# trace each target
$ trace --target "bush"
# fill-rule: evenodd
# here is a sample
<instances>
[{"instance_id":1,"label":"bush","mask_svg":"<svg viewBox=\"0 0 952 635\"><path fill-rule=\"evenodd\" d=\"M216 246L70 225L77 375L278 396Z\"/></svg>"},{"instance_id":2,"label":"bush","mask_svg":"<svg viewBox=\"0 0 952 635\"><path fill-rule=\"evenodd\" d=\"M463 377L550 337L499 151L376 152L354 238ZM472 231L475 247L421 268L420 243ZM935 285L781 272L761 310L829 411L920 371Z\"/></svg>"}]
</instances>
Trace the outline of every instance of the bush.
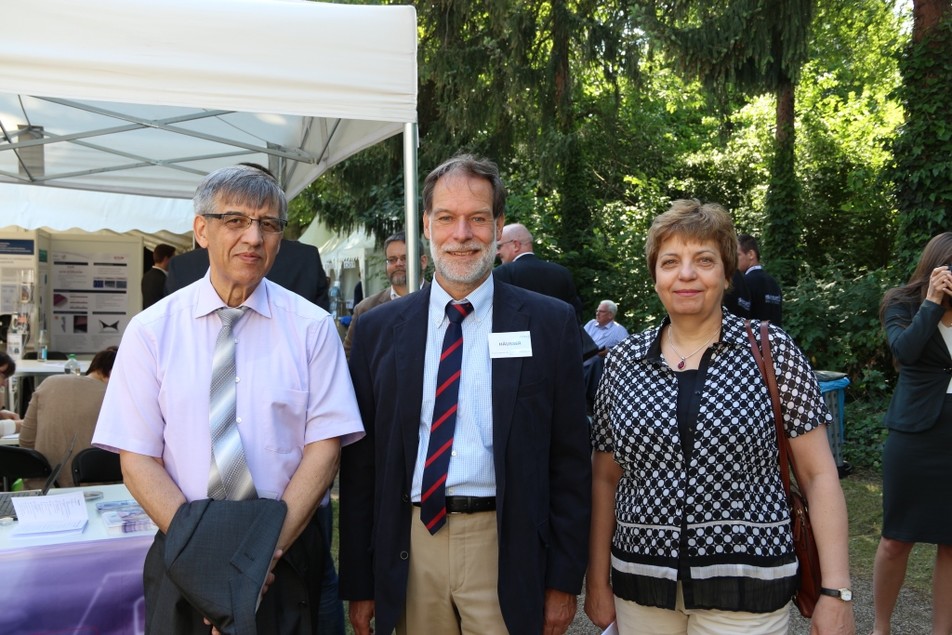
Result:
<instances>
[{"instance_id":1,"label":"bush","mask_svg":"<svg viewBox=\"0 0 952 635\"><path fill-rule=\"evenodd\" d=\"M784 329L792 335L815 369L833 370L846 373L854 383L871 371L886 382L895 376L878 316L879 304L886 290L894 284L883 270L868 271L857 275L844 271L842 265L834 264L821 269L804 268L795 287L784 291Z\"/></svg>"}]
</instances>

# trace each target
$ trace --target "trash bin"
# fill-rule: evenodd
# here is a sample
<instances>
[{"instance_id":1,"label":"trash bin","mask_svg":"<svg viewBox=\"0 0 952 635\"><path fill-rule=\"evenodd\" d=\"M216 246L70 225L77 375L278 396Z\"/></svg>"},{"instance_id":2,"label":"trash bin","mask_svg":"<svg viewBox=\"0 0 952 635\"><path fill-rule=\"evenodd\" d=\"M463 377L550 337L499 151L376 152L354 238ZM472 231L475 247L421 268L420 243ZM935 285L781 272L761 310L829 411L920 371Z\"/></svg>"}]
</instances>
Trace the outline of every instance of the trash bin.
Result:
<instances>
[{"instance_id":1,"label":"trash bin","mask_svg":"<svg viewBox=\"0 0 952 635\"><path fill-rule=\"evenodd\" d=\"M843 447L845 439L845 389L850 383L849 379L844 373L819 370L815 372L822 395L827 406L834 419L832 423L826 427L831 450L841 478L852 472L851 467L843 458Z\"/></svg>"}]
</instances>

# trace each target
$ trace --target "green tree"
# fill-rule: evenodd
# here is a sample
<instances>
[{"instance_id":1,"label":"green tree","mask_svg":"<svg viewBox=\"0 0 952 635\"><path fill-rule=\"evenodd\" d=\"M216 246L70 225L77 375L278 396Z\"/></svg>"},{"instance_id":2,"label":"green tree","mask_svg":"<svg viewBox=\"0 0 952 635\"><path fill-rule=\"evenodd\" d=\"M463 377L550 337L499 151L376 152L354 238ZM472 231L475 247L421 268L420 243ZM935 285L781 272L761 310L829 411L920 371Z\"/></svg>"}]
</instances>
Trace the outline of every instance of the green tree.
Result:
<instances>
[{"instance_id":1,"label":"green tree","mask_svg":"<svg viewBox=\"0 0 952 635\"><path fill-rule=\"evenodd\" d=\"M952 121L950 117L949 96L952 92L952 2L948 0L915 0L912 40L902 59L903 86L900 93L906 112L906 119L894 146L895 161L894 172L899 211L899 227L896 236L896 259L901 279L910 273L923 247L933 235L948 230L952 224Z\"/></svg>"},{"instance_id":2,"label":"green tree","mask_svg":"<svg viewBox=\"0 0 952 635\"><path fill-rule=\"evenodd\" d=\"M815 0L718 0L703 2L692 0L641 0L645 10L645 24L660 40L683 71L700 79L708 89L716 93L738 90L755 93L771 91L776 99L775 144L770 165L770 182L766 199L766 224L763 238L764 250L774 272L783 283L790 284L795 280L798 263L799 227L797 220L800 187L795 174L795 86L808 53L808 34L815 10Z\"/></svg>"}]
</instances>

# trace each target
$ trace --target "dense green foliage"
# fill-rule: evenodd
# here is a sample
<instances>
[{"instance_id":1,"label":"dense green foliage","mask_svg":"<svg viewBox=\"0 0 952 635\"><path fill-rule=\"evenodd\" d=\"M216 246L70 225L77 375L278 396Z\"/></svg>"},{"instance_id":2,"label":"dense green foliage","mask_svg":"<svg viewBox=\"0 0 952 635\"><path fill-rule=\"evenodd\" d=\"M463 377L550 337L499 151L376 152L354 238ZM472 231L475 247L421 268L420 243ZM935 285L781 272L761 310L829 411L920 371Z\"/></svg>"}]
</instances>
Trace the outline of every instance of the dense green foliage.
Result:
<instances>
[{"instance_id":1,"label":"dense green foliage","mask_svg":"<svg viewBox=\"0 0 952 635\"><path fill-rule=\"evenodd\" d=\"M896 252L904 274L910 273L923 245L935 234L948 230L952 224L952 120L949 100L952 93L952 15L920 42L909 46L903 57L902 68L905 81L899 93L908 115L895 144L895 174L900 214Z\"/></svg>"},{"instance_id":2,"label":"dense green foliage","mask_svg":"<svg viewBox=\"0 0 952 635\"><path fill-rule=\"evenodd\" d=\"M952 204L952 113L947 104L952 84L952 27L947 23L916 47L910 47L908 6L899 0L787 0L779 5L761 0L688 1L495 0L489 4L440 0L418 4L420 174L460 149L484 154L498 161L511 191L506 220L524 222L536 237L536 251L571 268L586 307L593 311L600 299L611 298L620 304L620 321L633 331L654 324L663 314L644 264L644 235L652 219L678 197L720 202L732 212L738 230L764 237L767 269L780 272L785 282L785 325L817 367L848 372L854 384L848 394L883 398L895 376L875 314L883 292L903 279L929 236L949 227ZM326 224L342 231L364 225L381 238L403 224L402 141L394 138L346 161L292 202L292 212L302 224L319 215ZM778 144L778 91L796 81L790 144Z\"/></svg>"}]
</instances>

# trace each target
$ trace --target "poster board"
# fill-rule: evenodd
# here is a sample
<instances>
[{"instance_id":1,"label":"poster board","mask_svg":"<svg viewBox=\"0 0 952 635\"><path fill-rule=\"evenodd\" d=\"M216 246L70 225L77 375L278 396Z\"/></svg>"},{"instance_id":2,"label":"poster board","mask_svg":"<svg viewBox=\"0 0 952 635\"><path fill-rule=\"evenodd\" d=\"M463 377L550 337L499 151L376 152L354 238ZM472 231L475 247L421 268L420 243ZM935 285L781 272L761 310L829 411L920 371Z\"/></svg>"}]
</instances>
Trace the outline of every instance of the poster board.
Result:
<instances>
[{"instance_id":1,"label":"poster board","mask_svg":"<svg viewBox=\"0 0 952 635\"><path fill-rule=\"evenodd\" d=\"M66 353L93 354L110 345L118 345L125 327L141 305L140 281L143 269L142 240L117 236L109 239L77 236L53 236L49 251L49 319L50 349Z\"/></svg>"}]
</instances>

